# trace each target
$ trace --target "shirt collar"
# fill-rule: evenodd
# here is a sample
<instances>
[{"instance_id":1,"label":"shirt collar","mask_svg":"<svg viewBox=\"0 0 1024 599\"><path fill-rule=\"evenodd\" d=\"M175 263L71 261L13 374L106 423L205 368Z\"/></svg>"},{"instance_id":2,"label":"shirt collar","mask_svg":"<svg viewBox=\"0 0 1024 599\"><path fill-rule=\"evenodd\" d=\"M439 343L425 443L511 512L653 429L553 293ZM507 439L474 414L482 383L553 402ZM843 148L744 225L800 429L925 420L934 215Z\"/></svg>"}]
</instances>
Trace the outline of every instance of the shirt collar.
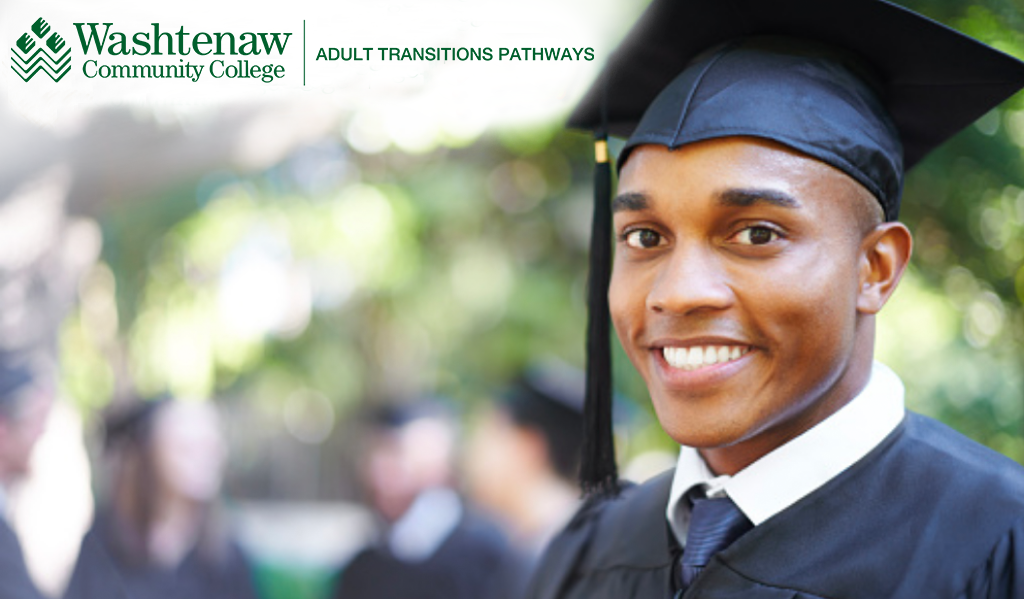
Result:
<instances>
[{"instance_id":1,"label":"shirt collar","mask_svg":"<svg viewBox=\"0 0 1024 599\"><path fill-rule=\"evenodd\" d=\"M683 500L686 493L696 485L706 485L710 495L725 493L755 526L787 508L826 483L865 456L888 436L900 423L904 415L904 388L900 378L890 369L876 360L867 385L856 397L833 414L807 431L764 456L734 476L714 476L696 449L682 446L673 481L666 513L669 523L680 542L685 540L689 514Z\"/></svg>"},{"instance_id":2,"label":"shirt collar","mask_svg":"<svg viewBox=\"0 0 1024 599\"><path fill-rule=\"evenodd\" d=\"M434 488L422 492L403 515L390 529L387 541L393 555L404 562L421 562L431 557L455 530L461 520L463 513L462 504L455 492L446 488Z\"/></svg>"}]
</instances>

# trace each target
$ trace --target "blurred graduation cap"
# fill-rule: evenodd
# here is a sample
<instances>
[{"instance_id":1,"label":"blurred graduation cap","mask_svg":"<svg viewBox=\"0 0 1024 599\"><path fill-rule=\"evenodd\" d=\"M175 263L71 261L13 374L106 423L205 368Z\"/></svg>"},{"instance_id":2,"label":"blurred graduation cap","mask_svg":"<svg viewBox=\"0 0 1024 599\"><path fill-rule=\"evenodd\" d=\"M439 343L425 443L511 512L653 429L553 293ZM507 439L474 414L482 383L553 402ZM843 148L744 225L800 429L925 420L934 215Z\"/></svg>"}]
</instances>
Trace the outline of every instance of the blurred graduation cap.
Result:
<instances>
[{"instance_id":1,"label":"blurred graduation cap","mask_svg":"<svg viewBox=\"0 0 1024 599\"><path fill-rule=\"evenodd\" d=\"M34 376L30 369L22 365L14 363L0 355L0 413L5 412L13 400L22 392L34 382Z\"/></svg>"},{"instance_id":2,"label":"blurred graduation cap","mask_svg":"<svg viewBox=\"0 0 1024 599\"><path fill-rule=\"evenodd\" d=\"M548 455L552 466L563 478L572 479L577 475L583 438L583 411L586 379L583 372L558 361L550 360L530 365L502 394L502 406L516 426L535 430L542 435L548 446Z\"/></svg>"},{"instance_id":3,"label":"blurred graduation cap","mask_svg":"<svg viewBox=\"0 0 1024 599\"><path fill-rule=\"evenodd\" d=\"M172 400L171 395L164 394L151 398L145 399L134 395L127 399L118 402L105 412L103 420L103 444L105 449L109 450L127 443L138 444L145 443L152 431L152 424L156 415L160 409L169 404Z\"/></svg>"},{"instance_id":4,"label":"blurred graduation cap","mask_svg":"<svg viewBox=\"0 0 1024 599\"><path fill-rule=\"evenodd\" d=\"M408 398L394 399L370 406L363 415L363 421L369 428L379 431L394 431L419 420L432 419L453 423L456 415L450 404L450 399L437 395L423 395Z\"/></svg>"},{"instance_id":5,"label":"blurred graduation cap","mask_svg":"<svg viewBox=\"0 0 1024 599\"><path fill-rule=\"evenodd\" d=\"M606 138L610 134L629 138L618 160L620 169L635 147L649 143L674 148L698 141L729 136L752 136L776 141L841 170L870 190L880 203L888 220L897 219L904 172L942 143L1024 86L1024 63L909 10L881 0L654 0L613 55L569 120L569 126L593 130L596 138L595 202L590 263L586 427L581 483L591 494L615 493L618 487L610 415L611 371L607 293L611 267L611 177Z\"/></svg>"}]
</instances>

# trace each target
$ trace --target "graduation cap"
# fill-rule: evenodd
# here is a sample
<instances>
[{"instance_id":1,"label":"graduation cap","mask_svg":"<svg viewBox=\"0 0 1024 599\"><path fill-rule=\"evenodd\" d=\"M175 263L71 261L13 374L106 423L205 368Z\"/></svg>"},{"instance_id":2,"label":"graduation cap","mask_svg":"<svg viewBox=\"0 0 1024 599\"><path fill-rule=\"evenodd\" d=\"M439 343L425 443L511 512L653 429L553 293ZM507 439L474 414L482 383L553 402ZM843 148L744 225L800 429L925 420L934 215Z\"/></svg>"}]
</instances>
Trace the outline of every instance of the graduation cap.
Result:
<instances>
[{"instance_id":1,"label":"graduation cap","mask_svg":"<svg viewBox=\"0 0 1024 599\"><path fill-rule=\"evenodd\" d=\"M879 200L887 220L897 219L904 172L952 136L1024 86L1024 63L920 15L882 0L654 0L605 66L598 79L570 117L569 126L594 130L596 141L595 201L590 262L586 428L581 483L591 494L615 493L618 487L612 433L610 332L607 296L611 265L610 167L606 139L609 134L630 138L617 161L620 169L635 147L650 143L673 148L703 140L733 136L750 136L773 140L841 170L869 190Z\"/></svg>"},{"instance_id":2,"label":"graduation cap","mask_svg":"<svg viewBox=\"0 0 1024 599\"><path fill-rule=\"evenodd\" d=\"M0 411L5 410L12 400L13 400L27 387L33 383L34 379L32 371L26 367L11 363L7 360L0 358Z\"/></svg>"},{"instance_id":3,"label":"graduation cap","mask_svg":"<svg viewBox=\"0 0 1024 599\"><path fill-rule=\"evenodd\" d=\"M372 406L364 413L364 421L370 428L380 431L398 430L414 422L424 419L434 419L446 421L453 421L454 415L448 404L449 400L440 396L427 395L406 399L396 399Z\"/></svg>"},{"instance_id":4,"label":"graduation cap","mask_svg":"<svg viewBox=\"0 0 1024 599\"><path fill-rule=\"evenodd\" d=\"M173 400L171 396L165 394L149 399L134 397L109 409L104 416L103 425L103 447L108 450L126 443L140 444L145 443L151 433L156 414Z\"/></svg>"},{"instance_id":5,"label":"graduation cap","mask_svg":"<svg viewBox=\"0 0 1024 599\"><path fill-rule=\"evenodd\" d=\"M502 396L502 405L511 419L517 426L535 430L542 435L548 446L548 455L554 470L567 479L573 478L578 472L583 435L583 412L585 389L585 377L583 372L560 362L550 361L531 365L508 388Z\"/></svg>"}]
</instances>

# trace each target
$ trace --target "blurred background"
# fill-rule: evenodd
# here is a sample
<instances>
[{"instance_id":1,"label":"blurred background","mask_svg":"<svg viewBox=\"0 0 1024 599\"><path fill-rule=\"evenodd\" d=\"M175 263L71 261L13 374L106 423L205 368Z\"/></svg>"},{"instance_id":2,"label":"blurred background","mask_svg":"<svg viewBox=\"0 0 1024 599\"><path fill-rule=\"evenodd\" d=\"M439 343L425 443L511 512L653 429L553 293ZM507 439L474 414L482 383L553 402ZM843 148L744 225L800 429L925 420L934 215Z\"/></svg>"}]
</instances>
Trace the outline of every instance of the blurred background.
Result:
<instances>
[{"instance_id":1,"label":"blurred background","mask_svg":"<svg viewBox=\"0 0 1024 599\"><path fill-rule=\"evenodd\" d=\"M460 440L470 435L506 383L540 357L582 367L592 151L589 136L562 128L567 111L646 3L634 0L599 8L582 21L599 56L539 109L510 121L439 106L461 95L455 83L387 90L389 101L333 102L287 95L258 103L223 100L185 108L136 103L100 104L48 122L28 117L0 94L0 350L48 356L57 366L60 398L11 510L31 569L43 590L59 596L93 516L93 490L103 487L101 423L117 399L132 393L145 397L165 394L216 406L228 453L222 489L227 516L255 566L256 587L263 598L328 597L338 569L375 534L376 518L361 503L360 463L367 408L430 394L453 406ZM1018 95L977 122L917 167L907 180L902 216L916 237L915 259L881 318L877 356L904 377L911 406L1024 463L1024 95ZM619 462L640 478L672 463L674 449L649 410L644 386L618 349L614 376L620 393ZM1024 60L1024 3L1018 0L899 2ZM590 4L555 2L558 13L583 14ZM530 71L524 67L515 85L529 87Z\"/></svg>"}]
</instances>

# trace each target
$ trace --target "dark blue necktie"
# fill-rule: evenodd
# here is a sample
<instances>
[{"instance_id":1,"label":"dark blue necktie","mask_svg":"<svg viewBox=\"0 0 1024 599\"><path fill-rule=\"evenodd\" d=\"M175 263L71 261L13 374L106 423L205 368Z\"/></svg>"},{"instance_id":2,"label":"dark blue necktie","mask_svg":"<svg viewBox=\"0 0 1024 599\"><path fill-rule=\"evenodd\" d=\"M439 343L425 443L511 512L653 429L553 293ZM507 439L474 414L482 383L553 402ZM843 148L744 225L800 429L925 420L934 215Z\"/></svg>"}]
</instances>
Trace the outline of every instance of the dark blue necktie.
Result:
<instances>
[{"instance_id":1,"label":"dark blue necktie","mask_svg":"<svg viewBox=\"0 0 1024 599\"><path fill-rule=\"evenodd\" d=\"M681 587L680 594L689 587L714 555L724 549L753 527L752 523L748 520L729 497L711 498L694 498L685 547L679 563Z\"/></svg>"}]
</instances>

